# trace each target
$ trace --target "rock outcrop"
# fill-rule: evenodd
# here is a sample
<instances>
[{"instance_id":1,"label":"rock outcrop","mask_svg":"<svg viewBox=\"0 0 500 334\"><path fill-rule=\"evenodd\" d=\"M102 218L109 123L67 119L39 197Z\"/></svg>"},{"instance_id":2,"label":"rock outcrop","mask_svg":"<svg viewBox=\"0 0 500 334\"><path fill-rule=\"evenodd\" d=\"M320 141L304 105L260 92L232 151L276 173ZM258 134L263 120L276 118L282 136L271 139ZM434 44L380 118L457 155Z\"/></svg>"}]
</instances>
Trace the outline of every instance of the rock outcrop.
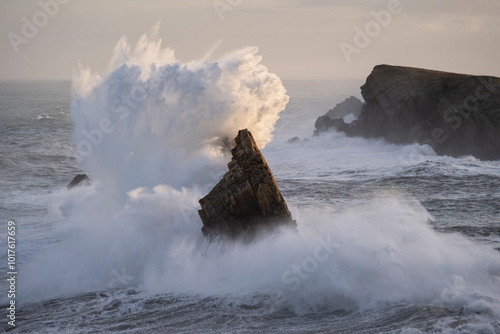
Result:
<instances>
[{"instance_id":1,"label":"rock outcrop","mask_svg":"<svg viewBox=\"0 0 500 334\"><path fill-rule=\"evenodd\" d=\"M500 160L500 78L459 74L396 66L380 65L375 67L361 88L361 93L365 101L358 119L349 124L339 119L316 123L318 133L334 127L350 136L381 137L392 143L403 144L413 143L428 144L440 155L459 156L470 155L483 160Z\"/></svg>"},{"instance_id":2,"label":"rock outcrop","mask_svg":"<svg viewBox=\"0 0 500 334\"><path fill-rule=\"evenodd\" d=\"M67 189L71 189L71 188L79 186L90 185L91 183L91 179L85 174L77 174L73 179L67 186Z\"/></svg>"},{"instance_id":3,"label":"rock outcrop","mask_svg":"<svg viewBox=\"0 0 500 334\"><path fill-rule=\"evenodd\" d=\"M250 242L262 234L272 232L281 227L296 228L296 225L280 192L270 169L255 142L251 133L247 129L238 131L238 135L235 139L236 145L231 151L232 159L228 165L229 170L218 184L205 197L200 200L201 209L199 214L203 223L202 233L209 239L220 237L231 240L242 240L246 242Z\"/></svg>"},{"instance_id":4,"label":"rock outcrop","mask_svg":"<svg viewBox=\"0 0 500 334\"><path fill-rule=\"evenodd\" d=\"M359 117L363 106L363 102L353 96L351 96L331 109L324 115L318 118L315 123L315 134L316 136L319 132L326 131L332 127L335 127L338 121L336 120L342 119L349 114L353 114L354 117Z\"/></svg>"},{"instance_id":5,"label":"rock outcrop","mask_svg":"<svg viewBox=\"0 0 500 334\"><path fill-rule=\"evenodd\" d=\"M364 103L357 98L352 96L342 102L338 104L332 109L329 110L326 115L333 119L343 118L348 115L352 114L357 117L361 114L361 111Z\"/></svg>"}]
</instances>

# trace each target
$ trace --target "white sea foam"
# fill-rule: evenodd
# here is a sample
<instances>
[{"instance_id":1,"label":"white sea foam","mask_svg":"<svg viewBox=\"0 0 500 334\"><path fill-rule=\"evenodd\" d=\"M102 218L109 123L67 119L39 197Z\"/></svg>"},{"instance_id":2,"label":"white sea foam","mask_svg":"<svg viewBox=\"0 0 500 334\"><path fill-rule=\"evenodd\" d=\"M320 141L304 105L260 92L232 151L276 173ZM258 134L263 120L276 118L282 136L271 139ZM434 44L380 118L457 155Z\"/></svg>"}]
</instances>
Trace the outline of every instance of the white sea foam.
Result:
<instances>
[{"instance_id":1,"label":"white sea foam","mask_svg":"<svg viewBox=\"0 0 500 334\"><path fill-rule=\"evenodd\" d=\"M58 231L63 244L55 245L52 252L45 254L30 267L21 292L34 299L117 287L136 286L149 293L176 292L215 295L225 294L244 295L251 293L280 293L275 301L277 306L289 305L299 312L314 310L320 307L345 308L369 308L388 303L409 302L432 303L464 307L472 312L479 307L485 312L500 317L500 259L497 252L486 246L478 245L462 236L436 232L427 222L432 218L417 201L390 194L380 194L379 198L361 205L353 204L341 212L334 212L328 208L303 209L291 208L299 225L300 236L286 234L269 238L251 246L235 246L224 252L208 253L200 231L201 223L196 213L197 201L203 194L196 189L178 190L164 184L151 189L139 188L128 193L128 199L123 207L104 206L97 186L72 190L69 196L61 189L58 205L70 211L70 217ZM130 277L129 281L121 282L116 279L116 273Z\"/></svg>"},{"instance_id":2,"label":"white sea foam","mask_svg":"<svg viewBox=\"0 0 500 334\"><path fill-rule=\"evenodd\" d=\"M75 98L71 112L75 125L75 139L79 152L81 165L92 177L100 179L123 192L142 186L154 186L160 184L168 184L179 187L212 182L214 178L207 174L222 171L228 158L223 156L225 143L229 143L236 135L238 129L249 128L261 149L271 140L275 122L288 101L288 96L279 78L264 67L256 47L249 47L227 54L217 61L203 60L183 63L175 59L172 49L161 49L161 40L154 37L157 33L157 26L151 36L143 35L134 50L129 47L126 38L122 38L115 49L109 70L101 77L88 69L82 69L74 80Z\"/></svg>"},{"instance_id":3,"label":"white sea foam","mask_svg":"<svg viewBox=\"0 0 500 334\"><path fill-rule=\"evenodd\" d=\"M160 41L152 36L143 36L134 51L123 38L117 47L109 70L100 77L85 69L75 81L75 100L72 107L76 143L90 142L91 154L80 156L81 167L94 179L92 186L58 190L53 194L50 212L59 222L56 233L61 242L54 244L25 268L19 290L24 301L112 288L137 287L148 293L169 292L191 292L203 294L226 294L279 293L276 304L287 305L300 312L326 306L334 308L367 308L393 302L437 303L462 306L471 311L477 310L499 316L500 258L496 251L458 235L437 233L427 222L433 217L415 200L397 193L381 194L374 200L347 204L339 213L322 204L312 209L291 207L301 235L287 234L272 237L250 246L234 246L224 252L211 252L201 236L198 201L218 181L229 158L224 152L224 140L235 137L238 129L249 127L261 149L271 140L274 124L288 100L280 80L263 66L255 48L247 48L228 54L216 62L202 61L184 64L174 59L173 51L161 48ZM314 164L330 164L343 158L338 168L349 169L363 167L369 159L359 162L359 156L371 154L377 170L394 164L398 156L407 157L414 153L419 159L434 158L434 154L416 146L398 147L379 141L348 139L336 133L295 145L300 149L289 151L290 144L273 144L264 151L281 174L291 155ZM347 144L362 142L354 152ZM114 130L104 134L102 128Z\"/></svg>"}]
</instances>

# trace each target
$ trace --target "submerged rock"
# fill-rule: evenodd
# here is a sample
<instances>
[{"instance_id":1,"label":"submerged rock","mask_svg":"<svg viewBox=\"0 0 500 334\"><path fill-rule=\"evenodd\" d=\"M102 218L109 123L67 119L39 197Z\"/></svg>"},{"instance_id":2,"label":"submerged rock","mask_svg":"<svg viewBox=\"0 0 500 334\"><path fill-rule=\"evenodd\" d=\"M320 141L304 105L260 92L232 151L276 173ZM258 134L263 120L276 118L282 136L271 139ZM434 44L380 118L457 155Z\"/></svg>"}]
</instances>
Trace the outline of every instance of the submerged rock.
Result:
<instances>
[{"instance_id":1,"label":"submerged rock","mask_svg":"<svg viewBox=\"0 0 500 334\"><path fill-rule=\"evenodd\" d=\"M287 143L290 144L296 144L300 143L301 144L309 142L309 139L307 138L301 139L297 136L295 136L287 140Z\"/></svg>"},{"instance_id":2,"label":"submerged rock","mask_svg":"<svg viewBox=\"0 0 500 334\"><path fill-rule=\"evenodd\" d=\"M67 186L67 189L70 189L74 187L81 186L90 185L91 183L91 179L85 174L77 174L73 179Z\"/></svg>"},{"instance_id":3,"label":"submerged rock","mask_svg":"<svg viewBox=\"0 0 500 334\"><path fill-rule=\"evenodd\" d=\"M231 239L239 239L249 243L259 235L275 231L281 227L296 228L296 224L289 211L287 205L280 192L270 169L255 142L252 135L247 129L239 131L235 139L236 145L231 151L232 159L228 166L229 170L218 184L203 198L199 201L201 206L199 214L203 224L202 233L209 239L219 237Z\"/></svg>"},{"instance_id":4,"label":"submerged rock","mask_svg":"<svg viewBox=\"0 0 500 334\"><path fill-rule=\"evenodd\" d=\"M417 143L430 145L437 154L456 157L470 154L479 159L490 160L500 159L500 78L488 76L475 76L396 66L380 65L375 67L361 88L361 92L365 102L358 119L347 125L342 119L324 121L326 115L317 121L316 128L319 133L333 127L351 136L382 137L392 143L400 144Z\"/></svg>"}]
</instances>

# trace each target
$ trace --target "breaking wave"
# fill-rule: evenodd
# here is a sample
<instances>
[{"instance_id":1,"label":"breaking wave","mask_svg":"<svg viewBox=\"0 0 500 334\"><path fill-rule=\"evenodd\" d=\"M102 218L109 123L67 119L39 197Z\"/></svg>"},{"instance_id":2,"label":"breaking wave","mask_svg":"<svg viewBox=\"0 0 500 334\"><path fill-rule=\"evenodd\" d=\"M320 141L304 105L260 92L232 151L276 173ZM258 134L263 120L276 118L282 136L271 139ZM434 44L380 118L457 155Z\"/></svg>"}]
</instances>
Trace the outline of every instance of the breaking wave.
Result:
<instances>
[{"instance_id":1,"label":"breaking wave","mask_svg":"<svg viewBox=\"0 0 500 334\"><path fill-rule=\"evenodd\" d=\"M492 248L474 242L460 235L437 233L427 222L433 218L417 201L400 194L393 194L360 204L355 202L337 213L322 205L313 209L291 208L299 226L300 235L285 234L274 236L248 247L235 245L227 252L218 252L205 243L200 230L201 222L197 214L198 202L220 178L229 159L227 150L238 129L249 128L261 149L271 140L274 125L289 99L279 78L264 67L256 48L246 48L228 54L217 61L201 60L183 63L175 59L173 50L162 48L156 27L150 35L143 35L133 50L123 37L115 49L109 69L102 76L82 67L74 80L74 100L71 111L80 167L94 179L92 186L57 190L52 197L49 213L59 222L55 231L58 241L26 267L19 290L25 302L66 295L130 286L147 293L177 292L202 294L235 295L262 294L298 312L314 310L324 306L341 309L374 307L395 302L460 304L473 312L480 310L500 317L500 257Z\"/></svg>"}]
</instances>

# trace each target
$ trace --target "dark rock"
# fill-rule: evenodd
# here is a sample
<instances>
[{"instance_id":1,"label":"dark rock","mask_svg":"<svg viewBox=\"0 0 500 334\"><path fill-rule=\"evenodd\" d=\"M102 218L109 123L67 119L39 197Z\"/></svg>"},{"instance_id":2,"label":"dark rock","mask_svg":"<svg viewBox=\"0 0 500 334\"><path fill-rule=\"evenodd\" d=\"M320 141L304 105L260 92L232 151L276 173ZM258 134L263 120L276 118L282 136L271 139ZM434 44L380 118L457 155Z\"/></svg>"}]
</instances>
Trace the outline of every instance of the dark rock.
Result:
<instances>
[{"instance_id":1,"label":"dark rock","mask_svg":"<svg viewBox=\"0 0 500 334\"><path fill-rule=\"evenodd\" d=\"M85 174L77 174L73 179L67 186L67 189L71 189L71 188L79 186L83 186L90 185L91 183L91 179Z\"/></svg>"},{"instance_id":2,"label":"dark rock","mask_svg":"<svg viewBox=\"0 0 500 334\"><path fill-rule=\"evenodd\" d=\"M286 142L289 144L305 143L309 142L309 139L307 138L301 139L297 136L291 138Z\"/></svg>"},{"instance_id":3,"label":"dark rock","mask_svg":"<svg viewBox=\"0 0 500 334\"><path fill-rule=\"evenodd\" d=\"M201 209L199 214L203 223L202 233L209 239L219 237L232 240L238 239L246 242L250 242L262 234L275 231L280 227L287 227L295 229L296 225L279 190L271 171L249 131L245 129L238 132L238 136L235 138L236 146L231 150L232 158L228 165L229 170L218 184L205 197L200 200Z\"/></svg>"},{"instance_id":4,"label":"dark rock","mask_svg":"<svg viewBox=\"0 0 500 334\"><path fill-rule=\"evenodd\" d=\"M347 125L343 120L327 121L322 115L322 122L318 119L316 128L319 133L334 127L350 136L381 137L392 143L401 144L416 143L429 145L440 155L458 156L469 155L485 160L500 160L500 78L488 76L475 76L396 66L380 65L375 67L361 88L362 96L366 102L358 119Z\"/></svg>"},{"instance_id":5,"label":"dark rock","mask_svg":"<svg viewBox=\"0 0 500 334\"><path fill-rule=\"evenodd\" d=\"M332 109L327 112L326 116L328 116L332 119L337 119L342 118L352 113L357 117L361 114L361 110L363 106L363 102L357 98L352 96L342 102L338 104Z\"/></svg>"},{"instance_id":6,"label":"dark rock","mask_svg":"<svg viewBox=\"0 0 500 334\"><path fill-rule=\"evenodd\" d=\"M348 115L352 113L355 117L359 117L363 106L363 102L353 96L351 96L328 111L325 115L318 118L315 123L315 129L316 127L315 136L320 132L326 131L333 127L337 127L338 122Z\"/></svg>"}]
</instances>

